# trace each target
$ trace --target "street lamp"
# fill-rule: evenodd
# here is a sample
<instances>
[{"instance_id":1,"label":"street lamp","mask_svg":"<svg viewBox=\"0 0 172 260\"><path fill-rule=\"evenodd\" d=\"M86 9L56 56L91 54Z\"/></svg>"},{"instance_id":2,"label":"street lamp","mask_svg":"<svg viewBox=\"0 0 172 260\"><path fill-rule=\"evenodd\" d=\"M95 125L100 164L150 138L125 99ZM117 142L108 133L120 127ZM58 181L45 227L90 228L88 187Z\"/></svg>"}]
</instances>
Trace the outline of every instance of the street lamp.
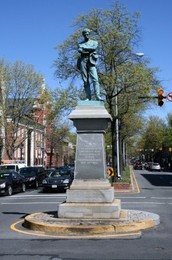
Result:
<instances>
[{"instance_id":1,"label":"street lamp","mask_svg":"<svg viewBox=\"0 0 172 260\"><path fill-rule=\"evenodd\" d=\"M118 98L116 94L115 101L115 106L116 122L116 143L117 159L117 178L121 178L120 167L120 152L119 137L119 126L118 111ZM144 55L144 53L140 52L132 54L136 56L139 58L139 59L143 57ZM116 91L118 92L118 85Z\"/></svg>"},{"instance_id":2,"label":"street lamp","mask_svg":"<svg viewBox=\"0 0 172 260\"><path fill-rule=\"evenodd\" d=\"M116 100L115 99L116 103L115 101L116 106L115 104L116 119L116 143L117 159L117 178L121 178L120 169L120 156L119 152L120 154L119 139L119 126L118 111L118 99L117 94L115 98Z\"/></svg>"},{"instance_id":3,"label":"street lamp","mask_svg":"<svg viewBox=\"0 0 172 260\"><path fill-rule=\"evenodd\" d=\"M22 160L22 153L24 145L24 144L21 143L19 146L20 150L20 160Z\"/></svg>"},{"instance_id":4,"label":"street lamp","mask_svg":"<svg viewBox=\"0 0 172 260\"><path fill-rule=\"evenodd\" d=\"M42 165L44 168L44 156L45 148L43 147L41 147L42 155Z\"/></svg>"},{"instance_id":5,"label":"street lamp","mask_svg":"<svg viewBox=\"0 0 172 260\"><path fill-rule=\"evenodd\" d=\"M144 54L145 53L140 52L136 53L136 56L141 58L142 56L143 58Z\"/></svg>"},{"instance_id":6,"label":"street lamp","mask_svg":"<svg viewBox=\"0 0 172 260\"><path fill-rule=\"evenodd\" d=\"M2 152L3 144L2 139L0 139L0 163L1 165L2 156Z\"/></svg>"}]
</instances>

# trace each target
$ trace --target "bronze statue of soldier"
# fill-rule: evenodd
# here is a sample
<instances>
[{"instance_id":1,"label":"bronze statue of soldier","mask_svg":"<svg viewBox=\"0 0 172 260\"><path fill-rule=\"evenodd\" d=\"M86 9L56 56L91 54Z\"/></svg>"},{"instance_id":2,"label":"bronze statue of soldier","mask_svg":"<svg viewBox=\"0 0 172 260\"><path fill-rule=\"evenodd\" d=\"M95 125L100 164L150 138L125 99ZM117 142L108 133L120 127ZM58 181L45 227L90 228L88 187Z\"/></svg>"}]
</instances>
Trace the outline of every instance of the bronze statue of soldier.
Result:
<instances>
[{"instance_id":1,"label":"bronze statue of soldier","mask_svg":"<svg viewBox=\"0 0 172 260\"><path fill-rule=\"evenodd\" d=\"M90 32L91 31L87 28L82 31L83 38L84 36L84 41L78 44L78 52L80 53L80 57L79 57L77 62L77 66L80 71L82 79L84 83L84 88L86 96L86 100L91 100L91 94L90 83L89 79L91 78L93 84L96 100L103 101L100 95L100 90L99 83L96 66L97 61L98 57L96 50L98 46L98 42L89 38Z\"/></svg>"}]
</instances>

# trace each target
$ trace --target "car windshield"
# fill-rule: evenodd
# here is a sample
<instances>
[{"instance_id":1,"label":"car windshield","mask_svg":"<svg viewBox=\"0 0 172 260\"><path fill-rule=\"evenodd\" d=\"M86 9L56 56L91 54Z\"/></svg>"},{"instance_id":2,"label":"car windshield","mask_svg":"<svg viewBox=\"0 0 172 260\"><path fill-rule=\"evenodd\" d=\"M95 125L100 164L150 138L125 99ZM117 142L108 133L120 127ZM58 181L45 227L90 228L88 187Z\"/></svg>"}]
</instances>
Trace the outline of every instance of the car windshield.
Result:
<instances>
[{"instance_id":1,"label":"car windshield","mask_svg":"<svg viewBox=\"0 0 172 260\"><path fill-rule=\"evenodd\" d=\"M49 169L47 170L46 168L45 173L47 175L51 174L54 170L55 169Z\"/></svg>"},{"instance_id":2,"label":"car windshield","mask_svg":"<svg viewBox=\"0 0 172 260\"><path fill-rule=\"evenodd\" d=\"M61 176L60 172L58 171L51 171L49 175L49 177L57 177Z\"/></svg>"},{"instance_id":3,"label":"car windshield","mask_svg":"<svg viewBox=\"0 0 172 260\"><path fill-rule=\"evenodd\" d=\"M58 169L60 170L54 170L50 172L48 176L51 177L57 177L67 175L69 175L66 171L62 170Z\"/></svg>"},{"instance_id":4,"label":"car windshield","mask_svg":"<svg viewBox=\"0 0 172 260\"><path fill-rule=\"evenodd\" d=\"M34 170L31 168L21 168L20 170L20 174L23 176L27 175L28 176L32 176L36 174Z\"/></svg>"},{"instance_id":5,"label":"car windshield","mask_svg":"<svg viewBox=\"0 0 172 260\"><path fill-rule=\"evenodd\" d=\"M68 168L64 167L59 167L56 169L60 174L61 175L70 175L70 170Z\"/></svg>"},{"instance_id":6,"label":"car windshield","mask_svg":"<svg viewBox=\"0 0 172 260\"><path fill-rule=\"evenodd\" d=\"M0 170L15 170L15 166L13 165L2 165L4 166L0 166Z\"/></svg>"}]
</instances>

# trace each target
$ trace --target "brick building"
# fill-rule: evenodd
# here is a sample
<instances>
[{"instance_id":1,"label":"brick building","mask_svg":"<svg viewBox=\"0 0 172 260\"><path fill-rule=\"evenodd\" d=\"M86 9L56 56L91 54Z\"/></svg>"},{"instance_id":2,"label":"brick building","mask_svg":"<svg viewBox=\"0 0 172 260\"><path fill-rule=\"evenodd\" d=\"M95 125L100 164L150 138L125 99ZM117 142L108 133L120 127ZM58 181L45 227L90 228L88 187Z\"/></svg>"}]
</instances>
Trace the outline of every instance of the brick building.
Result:
<instances>
[{"instance_id":1,"label":"brick building","mask_svg":"<svg viewBox=\"0 0 172 260\"><path fill-rule=\"evenodd\" d=\"M55 147L53 147L48 137L48 136L52 134L53 129L50 122L48 121L47 116L51 109L50 105L48 101L42 103L40 97L45 90L45 85L43 84L40 94L30 105L27 109L25 115L18 121L17 127L14 132L14 126L13 121L9 113L8 118L3 118L3 113L2 109L0 115L1 119L0 146L0 154L1 160L24 160L26 164L31 166L36 165L41 165L49 167L56 166L61 166L68 163L72 163L73 159L73 148L70 142L66 138ZM12 106L9 101L9 111L13 109L13 104ZM5 121L5 124L1 123ZM14 143L12 147L12 142Z\"/></svg>"}]
</instances>

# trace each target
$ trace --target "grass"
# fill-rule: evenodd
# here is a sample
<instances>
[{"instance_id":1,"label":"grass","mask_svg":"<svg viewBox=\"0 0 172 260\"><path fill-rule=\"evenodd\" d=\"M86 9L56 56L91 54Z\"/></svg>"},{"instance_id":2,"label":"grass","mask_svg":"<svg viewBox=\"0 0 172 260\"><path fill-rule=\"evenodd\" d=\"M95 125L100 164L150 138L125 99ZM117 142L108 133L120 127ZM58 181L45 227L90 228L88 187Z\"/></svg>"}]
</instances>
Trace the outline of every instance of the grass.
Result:
<instances>
[{"instance_id":1,"label":"grass","mask_svg":"<svg viewBox=\"0 0 172 260\"><path fill-rule=\"evenodd\" d=\"M128 166L126 166L122 173L121 177L122 178L116 181L118 182L131 184L130 173L130 167Z\"/></svg>"}]
</instances>

